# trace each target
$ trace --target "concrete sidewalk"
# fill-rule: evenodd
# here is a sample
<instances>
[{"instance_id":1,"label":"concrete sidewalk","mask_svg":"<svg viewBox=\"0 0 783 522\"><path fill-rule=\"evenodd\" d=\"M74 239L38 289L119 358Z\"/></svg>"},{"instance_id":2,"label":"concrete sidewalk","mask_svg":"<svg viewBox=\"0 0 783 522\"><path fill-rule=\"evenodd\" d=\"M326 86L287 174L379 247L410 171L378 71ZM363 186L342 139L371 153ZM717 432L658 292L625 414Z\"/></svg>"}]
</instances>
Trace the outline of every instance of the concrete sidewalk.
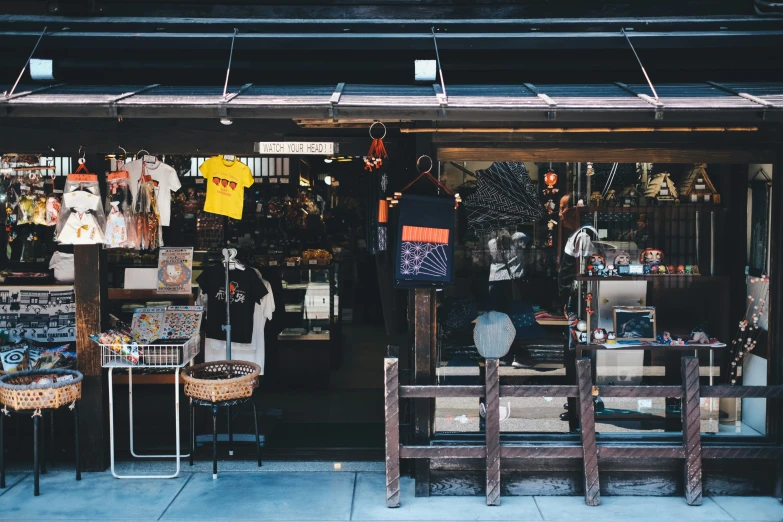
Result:
<instances>
[{"instance_id":1,"label":"concrete sidewalk","mask_svg":"<svg viewBox=\"0 0 783 522\"><path fill-rule=\"evenodd\" d=\"M701 507L689 507L678 497L603 497L600 507L586 507L582 497L502 497L501 507L486 507L483 497L415 497L412 479L402 478L402 507L395 509L385 508L384 474L378 469L381 463L343 463L341 471L333 471L334 463L265 463L261 472L248 462L222 463L218 480L213 480L207 464L202 462L173 479L137 480L117 480L109 473L84 473L82 482L76 482L72 472L57 470L41 476L41 497L33 497L33 475L15 470L8 475L8 487L0 491L0 520L26 521L72 520L195 521L232 520L297 521L313 520L396 521L587 521L591 520L636 522L673 520L704 521L783 521L783 504L776 499L767 497L706 497ZM167 471L159 462L139 465L122 464L122 472Z\"/></svg>"}]
</instances>

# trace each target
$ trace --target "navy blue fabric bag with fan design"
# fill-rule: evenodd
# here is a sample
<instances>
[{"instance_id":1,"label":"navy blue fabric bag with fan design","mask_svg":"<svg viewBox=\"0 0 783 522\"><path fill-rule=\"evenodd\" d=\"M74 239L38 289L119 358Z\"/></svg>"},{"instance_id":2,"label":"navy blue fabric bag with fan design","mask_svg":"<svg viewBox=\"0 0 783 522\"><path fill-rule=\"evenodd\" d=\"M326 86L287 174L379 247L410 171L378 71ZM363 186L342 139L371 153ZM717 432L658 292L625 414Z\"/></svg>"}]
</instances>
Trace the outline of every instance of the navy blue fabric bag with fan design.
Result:
<instances>
[{"instance_id":1,"label":"navy blue fabric bag with fan design","mask_svg":"<svg viewBox=\"0 0 783 522\"><path fill-rule=\"evenodd\" d=\"M394 259L395 267L395 286L405 288L443 286L453 284L453 253L455 230L455 210L453 198L420 196L405 194L400 200L398 207L397 240Z\"/></svg>"}]
</instances>

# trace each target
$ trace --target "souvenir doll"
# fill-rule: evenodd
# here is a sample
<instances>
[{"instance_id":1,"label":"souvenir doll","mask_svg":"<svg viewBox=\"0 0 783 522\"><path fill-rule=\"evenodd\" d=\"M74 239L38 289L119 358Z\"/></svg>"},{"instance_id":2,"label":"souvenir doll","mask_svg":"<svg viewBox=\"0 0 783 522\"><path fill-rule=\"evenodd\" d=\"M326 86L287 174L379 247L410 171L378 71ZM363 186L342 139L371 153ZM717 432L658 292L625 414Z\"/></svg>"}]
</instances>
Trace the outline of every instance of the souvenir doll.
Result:
<instances>
[{"instance_id":1,"label":"souvenir doll","mask_svg":"<svg viewBox=\"0 0 783 522\"><path fill-rule=\"evenodd\" d=\"M607 337L607 331L602 328L593 328L592 338L594 343L598 344L602 344L606 341Z\"/></svg>"},{"instance_id":2,"label":"souvenir doll","mask_svg":"<svg viewBox=\"0 0 783 522\"><path fill-rule=\"evenodd\" d=\"M587 323L583 320L578 321L576 326L577 334L577 341L580 343L587 343Z\"/></svg>"},{"instance_id":3,"label":"souvenir doll","mask_svg":"<svg viewBox=\"0 0 783 522\"><path fill-rule=\"evenodd\" d=\"M680 275L684 275L685 273L685 266L683 265L679 265L677 268L677 274Z\"/></svg>"},{"instance_id":4,"label":"souvenir doll","mask_svg":"<svg viewBox=\"0 0 783 522\"><path fill-rule=\"evenodd\" d=\"M609 344L616 344L616 336L615 332L611 331L610 330L607 334L607 338L606 343Z\"/></svg>"},{"instance_id":5,"label":"souvenir doll","mask_svg":"<svg viewBox=\"0 0 783 522\"><path fill-rule=\"evenodd\" d=\"M663 251L656 249L648 248L643 251L640 256L640 262L644 265L659 265L663 263L664 257Z\"/></svg>"},{"instance_id":6,"label":"souvenir doll","mask_svg":"<svg viewBox=\"0 0 783 522\"><path fill-rule=\"evenodd\" d=\"M615 255L614 262L614 266L626 265L630 265L630 255L624 251L620 251Z\"/></svg>"},{"instance_id":7,"label":"souvenir doll","mask_svg":"<svg viewBox=\"0 0 783 522\"><path fill-rule=\"evenodd\" d=\"M665 331L658 335L658 339L657 339L659 344L668 345L672 344L672 338L670 332L666 331Z\"/></svg>"}]
</instances>

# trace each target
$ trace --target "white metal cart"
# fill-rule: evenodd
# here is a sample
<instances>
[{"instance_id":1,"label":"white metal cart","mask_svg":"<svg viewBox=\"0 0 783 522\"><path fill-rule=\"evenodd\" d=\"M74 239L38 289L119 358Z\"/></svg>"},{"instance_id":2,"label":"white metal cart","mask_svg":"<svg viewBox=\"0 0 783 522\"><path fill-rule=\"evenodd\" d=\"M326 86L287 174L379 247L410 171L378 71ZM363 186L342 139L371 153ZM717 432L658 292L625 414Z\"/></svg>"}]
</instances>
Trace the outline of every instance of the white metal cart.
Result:
<instances>
[{"instance_id":1,"label":"white metal cart","mask_svg":"<svg viewBox=\"0 0 783 522\"><path fill-rule=\"evenodd\" d=\"M102 366L108 369L110 440L110 455L111 471L114 477L121 479L141 479L148 478L159 479L176 478L180 472L180 460L189 456L189 454L181 455L180 431L179 398L180 368L192 363L200 348L200 337L196 334L183 344L140 344L136 347L138 351L138 362L133 362L129 356L132 345L122 345L118 347L120 351L113 349L112 345L99 343L102 353ZM175 419L175 455L144 455L135 453L134 446L133 405L133 387L132 374L133 370L142 368L174 369ZM176 468L175 473L168 475L118 475L115 470L115 441L114 418L113 375L114 369L128 369L130 444L130 453L137 458L175 458Z\"/></svg>"}]
</instances>

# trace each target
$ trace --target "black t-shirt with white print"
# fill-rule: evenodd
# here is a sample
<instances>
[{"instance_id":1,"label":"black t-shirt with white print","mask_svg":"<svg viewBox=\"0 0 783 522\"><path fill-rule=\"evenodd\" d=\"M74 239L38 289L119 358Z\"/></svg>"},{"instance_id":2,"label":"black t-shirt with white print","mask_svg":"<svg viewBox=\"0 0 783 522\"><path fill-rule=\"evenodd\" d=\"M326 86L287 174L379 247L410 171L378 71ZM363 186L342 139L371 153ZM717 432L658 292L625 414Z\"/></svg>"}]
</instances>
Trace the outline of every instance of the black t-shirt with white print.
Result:
<instances>
[{"instance_id":1,"label":"black t-shirt with white print","mask_svg":"<svg viewBox=\"0 0 783 522\"><path fill-rule=\"evenodd\" d=\"M253 318L255 306L269 292L254 270L248 268L244 270L231 269L229 273L229 280L230 308L232 332L232 341L239 343L248 343L252 342L253 324ZM209 268L200 274L196 281L207 296L206 335L210 339L226 340L225 332L222 328L226 321L225 267L221 264Z\"/></svg>"}]
</instances>

